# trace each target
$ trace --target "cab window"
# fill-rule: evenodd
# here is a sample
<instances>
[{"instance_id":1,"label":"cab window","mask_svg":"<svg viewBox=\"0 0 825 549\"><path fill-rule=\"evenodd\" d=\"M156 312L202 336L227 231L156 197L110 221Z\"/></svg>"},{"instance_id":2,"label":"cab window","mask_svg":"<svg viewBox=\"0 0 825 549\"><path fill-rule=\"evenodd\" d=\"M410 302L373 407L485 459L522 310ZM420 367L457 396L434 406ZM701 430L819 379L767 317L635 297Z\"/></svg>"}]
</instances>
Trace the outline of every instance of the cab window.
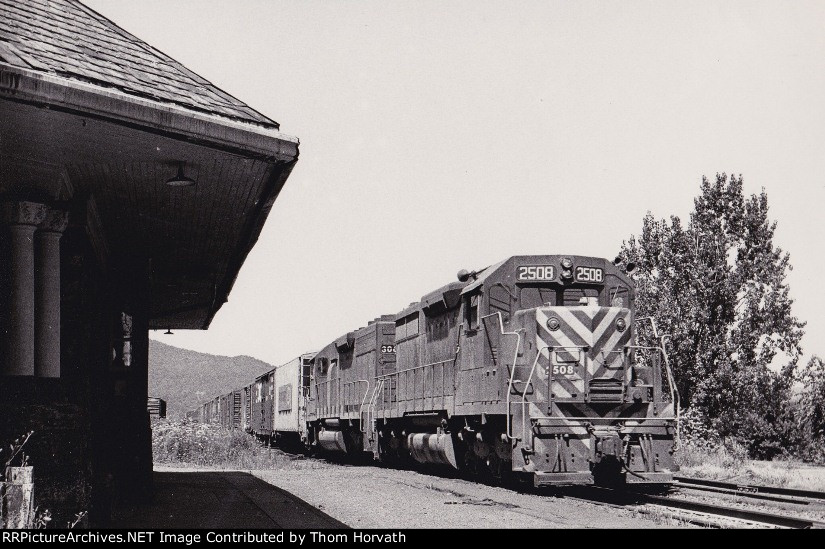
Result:
<instances>
[{"instance_id":1,"label":"cab window","mask_svg":"<svg viewBox=\"0 0 825 549\"><path fill-rule=\"evenodd\" d=\"M465 306L465 319L469 330L477 330L479 327L479 316L480 294L478 293L466 297Z\"/></svg>"},{"instance_id":2,"label":"cab window","mask_svg":"<svg viewBox=\"0 0 825 549\"><path fill-rule=\"evenodd\" d=\"M606 289L607 293L606 300L608 306L617 307L632 308L633 302L633 290L625 284L625 282L615 275L608 275L606 278Z\"/></svg>"},{"instance_id":3,"label":"cab window","mask_svg":"<svg viewBox=\"0 0 825 549\"><path fill-rule=\"evenodd\" d=\"M519 298L522 309L528 309L546 306L556 306L556 289L554 288L535 286L525 286L520 288L520 292Z\"/></svg>"},{"instance_id":4,"label":"cab window","mask_svg":"<svg viewBox=\"0 0 825 549\"><path fill-rule=\"evenodd\" d=\"M581 287L579 288L565 288L562 292L562 305L567 306L577 306L587 304L591 302L594 297L598 301L599 293L598 288L591 288Z\"/></svg>"},{"instance_id":5,"label":"cab window","mask_svg":"<svg viewBox=\"0 0 825 549\"><path fill-rule=\"evenodd\" d=\"M610 289L609 299L610 297L610 306L615 307L619 307L630 308L630 293L629 289L623 286L617 286Z\"/></svg>"}]
</instances>

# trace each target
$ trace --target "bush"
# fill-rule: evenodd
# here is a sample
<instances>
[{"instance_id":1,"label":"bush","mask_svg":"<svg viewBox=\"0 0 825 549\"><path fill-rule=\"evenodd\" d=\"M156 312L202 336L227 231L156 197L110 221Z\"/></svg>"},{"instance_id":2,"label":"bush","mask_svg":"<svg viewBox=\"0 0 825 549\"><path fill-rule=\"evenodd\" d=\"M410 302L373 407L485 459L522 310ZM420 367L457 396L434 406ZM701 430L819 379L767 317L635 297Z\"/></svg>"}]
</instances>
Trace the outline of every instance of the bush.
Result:
<instances>
[{"instance_id":1,"label":"bush","mask_svg":"<svg viewBox=\"0 0 825 549\"><path fill-rule=\"evenodd\" d=\"M715 430L711 428L705 417L695 408L690 408L681 412L680 417L680 436L683 444L689 444L705 446L718 446L721 440L720 436Z\"/></svg>"},{"instance_id":2,"label":"bush","mask_svg":"<svg viewBox=\"0 0 825 549\"><path fill-rule=\"evenodd\" d=\"M681 414L680 431L681 443L675 455L676 463L681 467L713 467L723 469L733 469L741 467L745 462L748 456L748 448L734 437L721 437L716 430L709 426L703 415L695 409L688 409Z\"/></svg>"},{"instance_id":3,"label":"bush","mask_svg":"<svg viewBox=\"0 0 825 549\"><path fill-rule=\"evenodd\" d=\"M798 456L805 461L820 463L825 463L825 361L814 355L804 367L800 367L796 373L796 380L802 388L792 406L795 423L799 433Z\"/></svg>"},{"instance_id":4,"label":"bush","mask_svg":"<svg viewBox=\"0 0 825 549\"><path fill-rule=\"evenodd\" d=\"M239 430L227 430L218 425L184 420L179 421L159 420L153 423L152 440L154 463L175 463L202 466L219 466L243 468L270 468L279 465L279 453L263 447L251 436Z\"/></svg>"},{"instance_id":5,"label":"bush","mask_svg":"<svg viewBox=\"0 0 825 549\"><path fill-rule=\"evenodd\" d=\"M747 449L734 438L726 438L718 444L705 444L700 441L683 442L675 454L675 461L681 467L706 467L733 470L737 469L745 465L748 455Z\"/></svg>"}]
</instances>

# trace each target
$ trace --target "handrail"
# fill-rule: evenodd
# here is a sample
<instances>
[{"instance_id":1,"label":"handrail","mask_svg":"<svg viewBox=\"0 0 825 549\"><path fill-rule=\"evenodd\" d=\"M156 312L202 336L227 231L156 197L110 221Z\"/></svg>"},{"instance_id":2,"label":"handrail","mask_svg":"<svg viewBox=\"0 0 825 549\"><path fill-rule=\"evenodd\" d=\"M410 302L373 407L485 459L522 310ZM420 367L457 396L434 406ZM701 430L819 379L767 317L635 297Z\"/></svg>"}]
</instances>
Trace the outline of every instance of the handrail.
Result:
<instances>
[{"instance_id":1,"label":"handrail","mask_svg":"<svg viewBox=\"0 0 825 549\"><path fill-rule=\"evenodd\" d=\"M434 362L405 369L387 373L376 376L376 379L387 378L400 374L409 372L415 370L438 365L444 363L453 361L453 358Z\"/></svg>"},{"instance_id":2,"label":"handrail","mask_svg":"<svg viewBox=\"0 0 825 549\"><path fill-rule=\"evenodd\" d=\"M374 430L374 422L375 418L374 416L376 405L377 405L378 397L382 390L384 385L384 379L379 379L381 380L376 380L376 384L373 389L373 393L371 398L370 403L367 408L367 419L366 423L370 425L371 431ZM362 429L362 433L366 433L366 430ZM362 420L362 428L364 422Z\"/></svg>"},{"instance_id":3,"label":"handrail","mask_svg":"<svg viewBox=\"0 0 825 549\"><path fill-rule=\"evenodd\" d=\"M668 383L671 394L671 399L673 403L676 422L676 435L677 445L680 445L680 396L673 378L673 374L665 347L665 341L672 338L670 334L663 334L659 336L656 322L654 316L636 318L636 323L645 320L649 320L653 330L653 335L660 342L662 354L667 372L668 376Z\"/></svg>"},{"instance_id":4,"label":"handrail","mask_svg":"<svg viewBox=\"0 0 825 549\"><path fill-rule=\"evenodd\" d=\"M404 399L397 398L397 402L401 402L423 400L427 398L436 398L435 393L435 370L437 366L441 366L441 393L442 403L444 403L447 396L453 393L448 393L446 389L446 381L445 376L446 364L452 362L452 359L447 359L405 369L376 376L375 380L385 381L395 376L399 381L400 386L401 374L408 374L420 370L423 372L426 368L430 368L433 372L430 388L433 394L429 397L425 396L426 390L425 379L422 379L422 395L414 395ZM406 393L414 392L416 384L413 377L413 387L412 391L407 390ZM406 385L405 388L409 389Z\"/></svg>"},{"instance_id":5,"label":"handrail","mask_svg":"<svg viewBox=\"0 0 825 549\"><path fill-rule=\"evenodd\" d=\"M615 424L618 420L624 423L631 422L636 422L640 423L661 421L664 422L673 420L675 418L669 417L653 417L649 416L631 417L605 417L583 416L551 416L535 416L531 419L542 420L558 420L562 421L575 420L581 420L593 423L604 422L610 425Z\"/></svg>"},{"instance_id":6,"label":"handrail","mask_svg":"<svg viewBox=\"0 0 825 549\"><path fill-rule=\"evenodd\" d=\"M529 387L540 356L543 351L550 348L549 344L536 348L536 355L522 393L522 399L521 403L522 409L522 441L526 442L526 426L527 408L528 402L526 396L528 387ZM508 418L509 416L509 409L508 411ZM508 395L509 397L509 390Z\"/></svg>"},{"instance_id":7,"label":"handrail","mask_svg":"<svg viewBox=\"0 0 825 549\"><path fill-rule=\"evenodd\" d=\"M671 375L669 366L667 363L667 355L662 346L629 345L624 348L629 349L656 350L661 352L662 356L665 361L668 372L668 380L669 390L671 397L671 402L678 403L678 393L671 379Z\"/></svg>"},{"instance_id":8,"label":"handrail","mask_svg":"<svg viewBox=\"0 0 825 549\"><path fill-rule=\"evenodd\" d=\"M365 433L363 425L363 408L366 401L367 396L369 393L369 388L370 384L369 380L359 379L347 384L360 383L366 383L367 385L362 401L361 405L359 407L359 420L361 423L361 432Z\"/></svg>"},{"instance_id":9,"label":"handrail","mask_svg":"<svg viewBox=\"0 0 825 549\"><path fill-rule=\"evenodd\" d=\"M673 376L667 353L664 348L666 339L671 339L671 334L663 334L661 337L663 356L668 373L668 380L672 393L675 394L674 404L674 408L676 419L676 435L677 447L681 445L680 432L680 395L678 391L678 388L673 380Z\"/></svg>"},{"instance_id":10,"label":"handrail","mask_svg":"<svg viewBox=\"0 0 825 549\"><path fill-rule=\"evenodd\" d=\"M373 416L372 422L374 421L376 408L377 406L378 398L381 397L383 403L383 392L385 385L385 380L381 380L381 381L377 388L377 391L371 404L371 412ZM385 416L386 418L386 411Z\"/></svg>"},{"instance_id":11,"label":"handrail","mask_svg":"<svg viewBox=\"0 0 825 549\"><path fill-rule=\"evenodd\" d=\"M510 440L514 438L512 435L510 413L512 385L513 386L517 360L519 351L521 347L521 335L518 331L508 332L504 332L504 323L502 315L500 311L483 316L479 319L479 323L484 325L486 332L486 325L482 321L493 316L498 316L500 335L515 335L517 338L512 364L506 399L506 431L505 433Z\"/></svg>"}]
</instances>

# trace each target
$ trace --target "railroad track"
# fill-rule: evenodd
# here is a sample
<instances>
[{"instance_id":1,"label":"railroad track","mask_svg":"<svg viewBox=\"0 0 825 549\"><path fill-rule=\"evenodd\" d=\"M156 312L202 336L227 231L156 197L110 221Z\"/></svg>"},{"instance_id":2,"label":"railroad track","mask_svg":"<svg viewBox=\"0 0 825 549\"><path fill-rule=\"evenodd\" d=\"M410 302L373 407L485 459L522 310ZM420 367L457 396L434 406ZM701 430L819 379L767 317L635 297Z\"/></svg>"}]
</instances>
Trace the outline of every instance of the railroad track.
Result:
<instances>
[{"instance_id":1,"label":"railroad track","mask_svg":"<svg viewBox=\"0 0 825 549\"><path fill-rule=\"evenodd\" d=\"M791 510L781 513L775 513L735 506L662 496L643 495L643 502L666 508L689 512L696 515L695 519L707 522L706 518L719 517L726 520L732 519L741 522L744 527L763 527L801 529L825 528L824 523L796 514ZM694 522L689 515L684 518L688 522Z\"/></svg>"},{"instance_id":2,"label":"railroad track","mask_svg":"<svg viewBox=\"0 0 825 549\"><path fill-rule=\"evenodd\" d=\"M566 488L556 492L557 496L620 509L632 509L642 514L670 517L677 520L706 527L722 528L751 527L800 529L825 528L825 523L798 514L800 507L812 503L825 503L825 493L791 489L728 483L679 476L674 487L716 493L739 495L760 500L769 500L774 503L785 505L781 513L777 513L728 505L677 498L672 495L654 495L642 492L620 491L591 486Z\"/></svg>"},{"instance_id":3,"label":"railroad track","mask_svg":"<svg viewBox=\"0 0 825 549\"><path fill-rule=\"evenodd\" d=\"M737 495L754 499L758 499L805 505L820 503L825 505L825 492L821 492L806 490L727 482L682 476L673 477L677 482L676 486L694 490Z\"/></svg>"},{"instance_id":4,"label":"railroad track","mask_svg":"<svg viewBox=\"0 0 825 549\"><path fill-rule=\"evenodd\" d=\"M825 523L798 514L798 509L783 509L782 513L777 513L737 506L678 498L671 495L653 495L642 492L617 491L604 488L586 487L567 490L561 496L616 508L632 509L643 514L668 517L685 522L705 527L724 528L775 528L800 529L825 528Z\"/></svg>"}]
</instances>

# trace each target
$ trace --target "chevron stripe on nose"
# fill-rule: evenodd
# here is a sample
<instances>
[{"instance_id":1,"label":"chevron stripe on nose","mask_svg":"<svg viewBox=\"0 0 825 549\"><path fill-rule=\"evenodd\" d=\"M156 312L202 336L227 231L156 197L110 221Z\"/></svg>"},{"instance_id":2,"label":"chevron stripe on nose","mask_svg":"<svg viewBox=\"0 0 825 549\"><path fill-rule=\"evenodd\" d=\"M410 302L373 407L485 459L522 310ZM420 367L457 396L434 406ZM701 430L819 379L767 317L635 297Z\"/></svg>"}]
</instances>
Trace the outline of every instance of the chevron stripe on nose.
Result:
<instances>
[{"instance_id":1,"label":"chevron stripe on nose","mask_svg":"<svg viewBox=\"0 0 825 549\"><path fill-rule=\"evenodd\" d=\"M567 398L584 394L584 380L596 378L619 378L623 371L623 348L631 339L630 309L615 307L602 307L582 306L578 307L556 307L537 309L536 344L538 348L547 347L553 348L552 352L544 351L538 360L545 380L549 380L553 367L561 365L575 365L573 374L554 374L551 390L555 398ZM552 317L559 319L559 328L554 330L547 329L547 320ZM616 321L622 317L629 328L621 332L616 329ZM586 362L590 366L586 376L582 370Z\"/></svg>"}]
</instances>

